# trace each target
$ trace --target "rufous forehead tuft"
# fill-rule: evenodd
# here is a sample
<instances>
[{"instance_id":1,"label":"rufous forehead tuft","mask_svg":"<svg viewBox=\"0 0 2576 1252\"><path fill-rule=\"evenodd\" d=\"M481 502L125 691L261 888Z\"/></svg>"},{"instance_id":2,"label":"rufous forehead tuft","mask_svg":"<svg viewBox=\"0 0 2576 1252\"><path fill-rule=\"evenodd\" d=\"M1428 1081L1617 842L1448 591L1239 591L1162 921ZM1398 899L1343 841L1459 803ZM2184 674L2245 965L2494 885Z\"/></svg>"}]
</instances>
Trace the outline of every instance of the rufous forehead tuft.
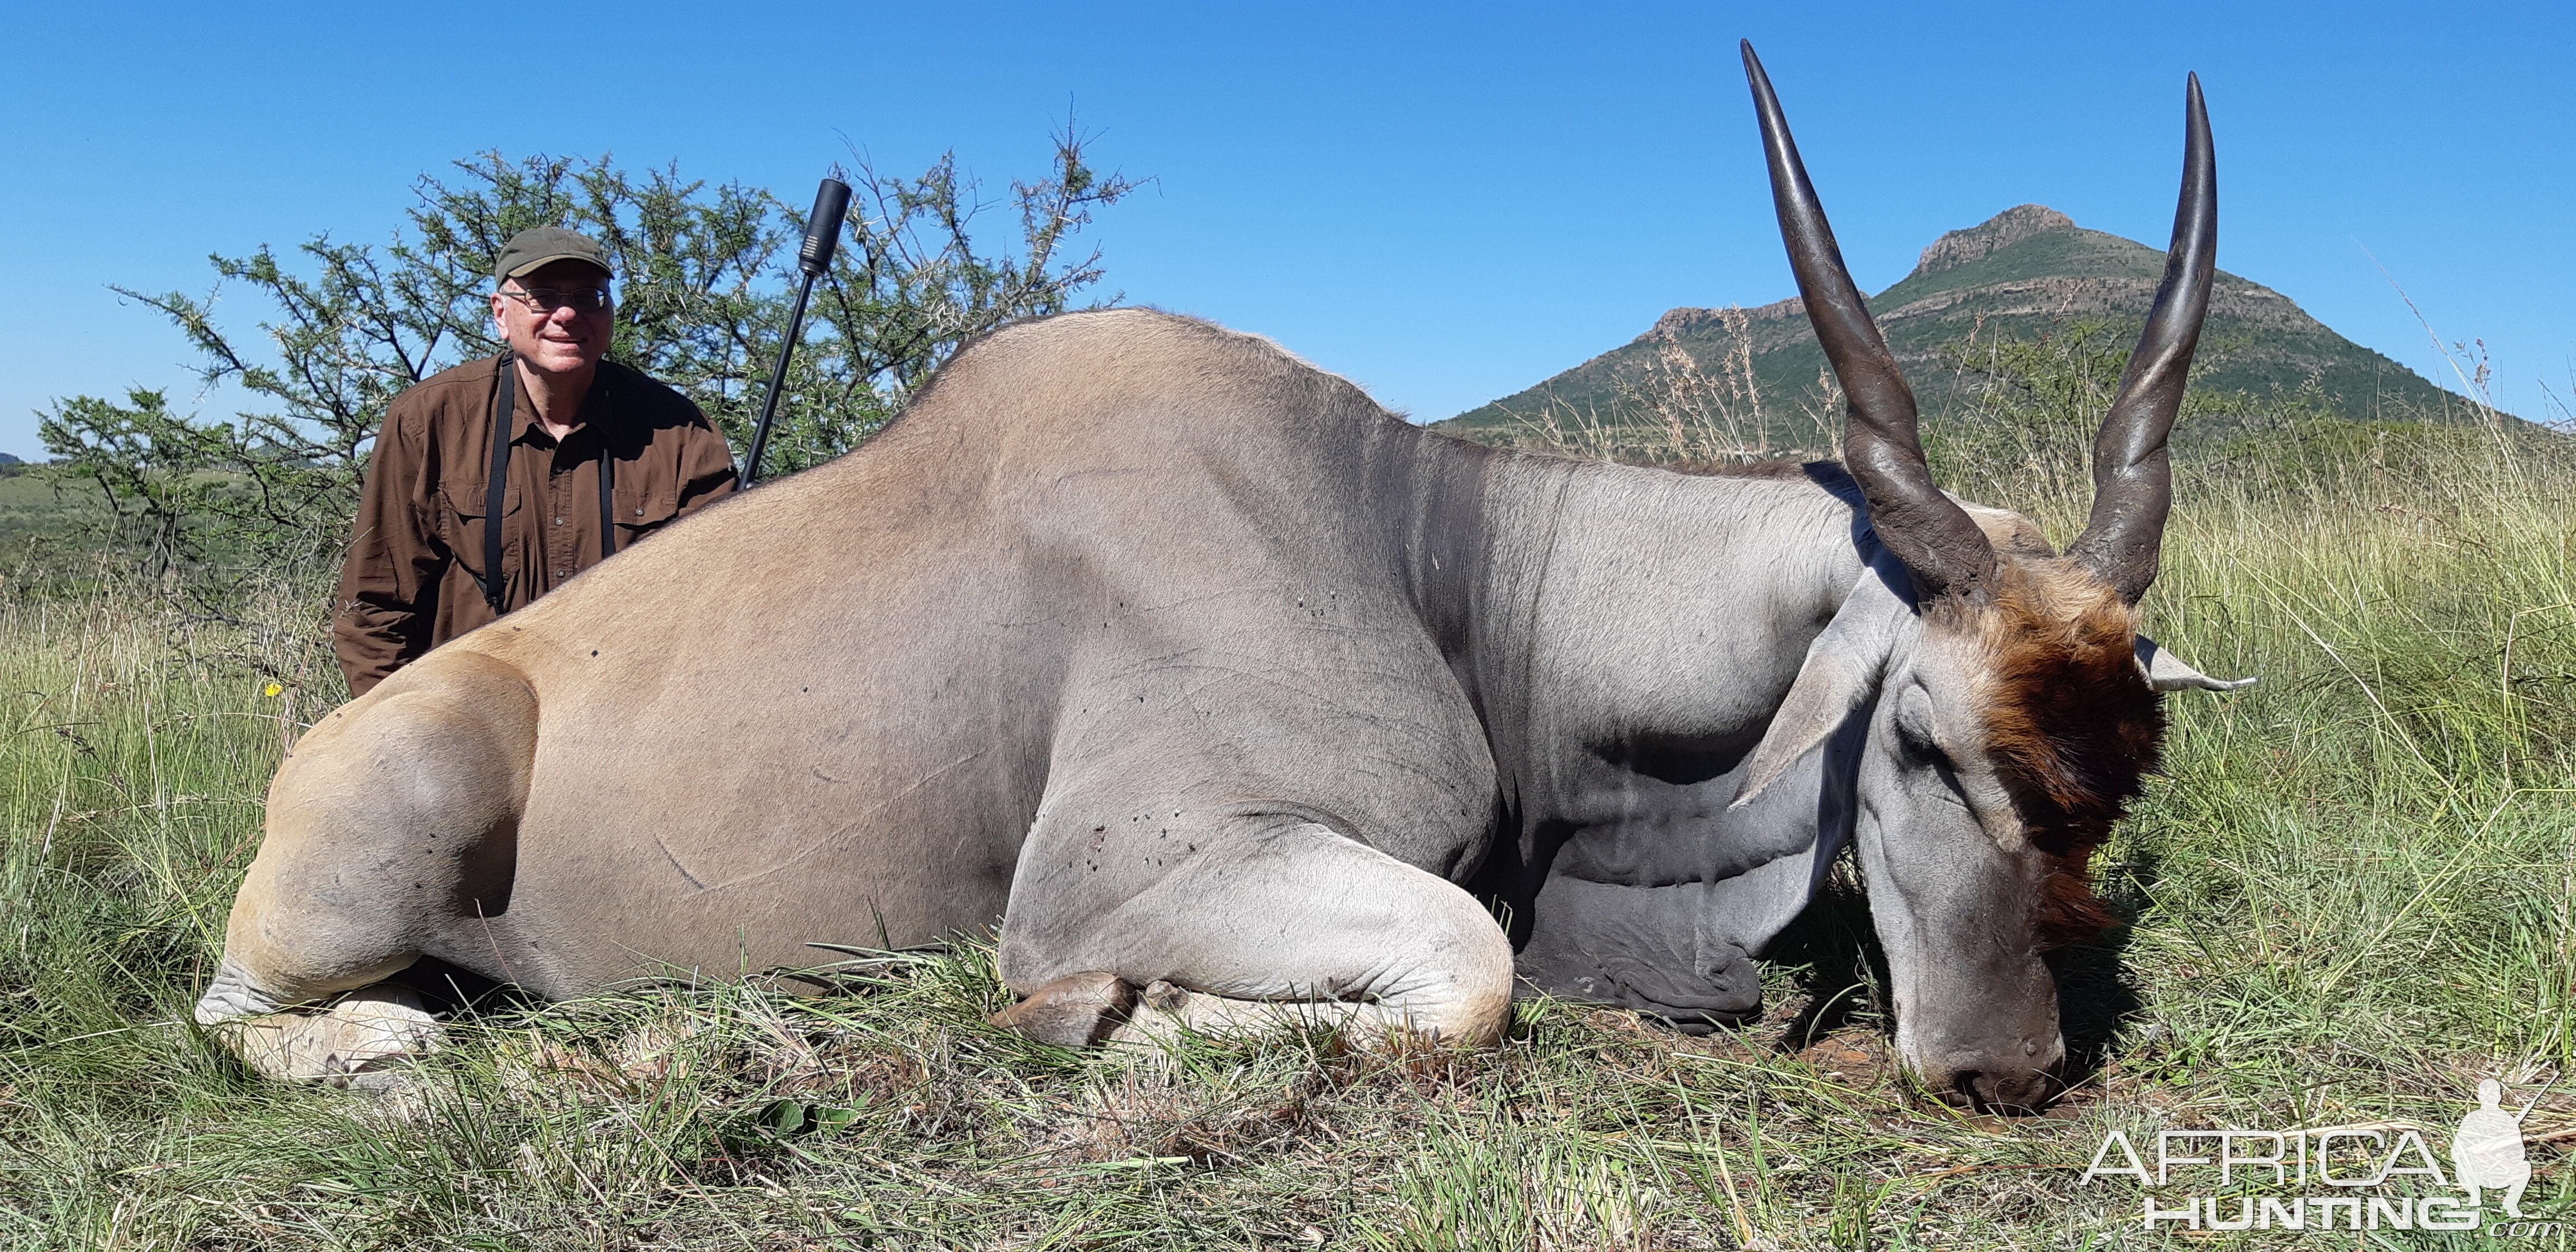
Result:
<instances>
[{"instance_id":1,"label":"rufous forehead tuft","mask_svg":"<svg viewBox=\"0 0 2576 1252\"><path fill-rule=\"evenodd\" d=\"M1989 594L1974 602L1961 600L1927 615L1927 629L1973 637L1984 748L2012 800L2030 844L2053 860L2038 916L2040 932L2053 945L2083 939L2107 926L2111 915L2089 887L2089 861L2157 763L2165 724L2160 700L2134 659L2138 617L2114 587L2064 557L2024 557L2001 560Z\"/></svg>"}]
</instances>

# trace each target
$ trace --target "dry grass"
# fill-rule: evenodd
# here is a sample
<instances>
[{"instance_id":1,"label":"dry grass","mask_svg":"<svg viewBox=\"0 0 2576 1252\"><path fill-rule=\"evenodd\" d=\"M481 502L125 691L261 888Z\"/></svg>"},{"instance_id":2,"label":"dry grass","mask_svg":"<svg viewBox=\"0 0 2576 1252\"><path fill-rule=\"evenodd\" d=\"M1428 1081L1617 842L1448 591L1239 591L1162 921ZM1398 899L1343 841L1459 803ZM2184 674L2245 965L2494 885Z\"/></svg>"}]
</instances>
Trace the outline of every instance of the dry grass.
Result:
<instances>
[{"instance_id":1,"label":"dry grass","mask_svg":"<svg viewBox=\"0 0 2576 1252\"><path fill-rule=\"evenodd\" d=\"M835 994L795 999L763 986L670 988L549 1007L486 1005L400 1099L258 1084L181 1020L205 976L285 727L335 698L315 667L309 603L284 586L213 619L113 584L0 586L0 690L10 698L0 876L0 1236L23 1248L1270 1248L1513 1249L2199 1246L2200 1239L2137 1232L2135 1188L2075 1183L2106 1129L2455 1121L2477 1076L2503 1076L2522 1099L2575 1062L2576 591L2568 462L2550 448L2400 430L2367 448L2193 465L2150 628L2211 673L2263 675L2251 693L2176 697L2167 769L2103 854L2104 889L2129 923L2059 962L2081 1085L2046 1119L1970 1118L1919 1096L1890 1065L1863 904L1842 884L1774 956L1771 1013L1755 1031L1691 1039L1612 1011L1529 1003L1500 1049L1368 1057L1318 1035L1190 1044L1171 1053L1065 1052L995 1032L982 1019L1003 1001L984 942L889 956L847 971ZM2529 1120L2538 1174L2525 1211L2565 1215L2576 1200L2576 1098L2561 1081ZM2407 1247L2469 1246L2470 1237L2424 1236Z\"/></svg>"}]
</instances>

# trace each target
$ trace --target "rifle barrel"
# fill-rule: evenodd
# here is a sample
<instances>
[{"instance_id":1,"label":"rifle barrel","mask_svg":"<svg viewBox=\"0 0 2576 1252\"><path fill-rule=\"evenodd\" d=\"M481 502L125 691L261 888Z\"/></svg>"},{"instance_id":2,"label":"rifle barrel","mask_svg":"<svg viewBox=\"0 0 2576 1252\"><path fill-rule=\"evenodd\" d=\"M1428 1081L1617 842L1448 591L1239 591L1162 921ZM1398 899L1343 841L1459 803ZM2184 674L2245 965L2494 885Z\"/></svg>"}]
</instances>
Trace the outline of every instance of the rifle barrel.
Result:
<instances>
[{"instance_id":1,"label":"rifle barrel","mask_svg":"<svg viewBox=\"0 0 2576 1252\"><path fill-rule=\"evenodd\" d=\"M748 490L756 481L793 351L801 335L801 328L815 282L831 268L852 190L840 180L827 177L821 181L799 252L798 264L802 277L789 322L770 379L768 390L738 481L738 488Z\"/></svg>"}]
</instances>

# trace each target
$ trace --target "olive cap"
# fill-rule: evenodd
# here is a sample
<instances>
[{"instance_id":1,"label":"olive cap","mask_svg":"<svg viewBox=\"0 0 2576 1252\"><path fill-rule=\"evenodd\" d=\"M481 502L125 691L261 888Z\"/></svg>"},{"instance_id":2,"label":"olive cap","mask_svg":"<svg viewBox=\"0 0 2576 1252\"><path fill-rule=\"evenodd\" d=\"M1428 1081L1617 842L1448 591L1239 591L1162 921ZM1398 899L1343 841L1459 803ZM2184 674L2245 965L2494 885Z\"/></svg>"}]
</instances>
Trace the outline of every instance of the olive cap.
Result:
<instances>
[{"instance_id":1,"label":"olive cap","mask_svg":"<svg viewBox=\"0 0 2576 1252\"><path fill-rule=\"evenodd\" d=\"M594 266L613 278L614 272L603 249L591 239L563 227L545 226L520 232L509 239L496 257L494 268L496 281L522 277L547 264L562 260L578 260Z\"/></svg>"}]
</instances>

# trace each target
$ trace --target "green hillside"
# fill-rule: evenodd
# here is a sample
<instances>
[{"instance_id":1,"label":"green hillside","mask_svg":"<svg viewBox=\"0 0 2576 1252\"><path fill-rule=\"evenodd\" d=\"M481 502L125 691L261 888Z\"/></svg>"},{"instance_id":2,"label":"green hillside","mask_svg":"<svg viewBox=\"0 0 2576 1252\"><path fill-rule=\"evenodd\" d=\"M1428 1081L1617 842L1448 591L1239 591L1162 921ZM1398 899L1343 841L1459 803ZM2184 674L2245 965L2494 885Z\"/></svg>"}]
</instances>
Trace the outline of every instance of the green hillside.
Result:
<instances>
[{"instance_id":1,"label":"green hillside","mask_svg":"<svg viewBox=\"0 0 2576 1252\"><path fill-rule=\"evenodd\" d=\"M51 478L21 463L0 464L0 576L5 576L9 567L21 559L30 540L57 543L69 542L82 527L103 520L103 511L86 483Z\"/></svg>"},{"instance_id":2,"label":"green hillside","mask_svg":"<svg viewBox=\"0 0 2576 1252\"><path fill-rule=\"evenodd\" d=\"M1983 376L1961 364L1977 345L2074 333L2102 334L2123 345L2134 340L2161 276L2165 253L2117 236L2078 227L2065 214L2026 204L1936 240L1905 279L1870 299L1871 309L1917 390L1925 415L1936 423L1973 393ZM1705 402L1753 409L1773 420L1815 410L1825 395L1823 355L1795 298L1755 308L1673 309L1637 339L1520 392L1441 423L1447 430L1490 437L1549 421L1648 426L1674 391L1699 390ZM2327 409L2353 420L2444 419L2467 412L2467 404L2386 357L2339 336L2276 291L2221 270L2204 330L2196 387L2258 394L2306 389Z\"/></svg>"}]
</instances>

